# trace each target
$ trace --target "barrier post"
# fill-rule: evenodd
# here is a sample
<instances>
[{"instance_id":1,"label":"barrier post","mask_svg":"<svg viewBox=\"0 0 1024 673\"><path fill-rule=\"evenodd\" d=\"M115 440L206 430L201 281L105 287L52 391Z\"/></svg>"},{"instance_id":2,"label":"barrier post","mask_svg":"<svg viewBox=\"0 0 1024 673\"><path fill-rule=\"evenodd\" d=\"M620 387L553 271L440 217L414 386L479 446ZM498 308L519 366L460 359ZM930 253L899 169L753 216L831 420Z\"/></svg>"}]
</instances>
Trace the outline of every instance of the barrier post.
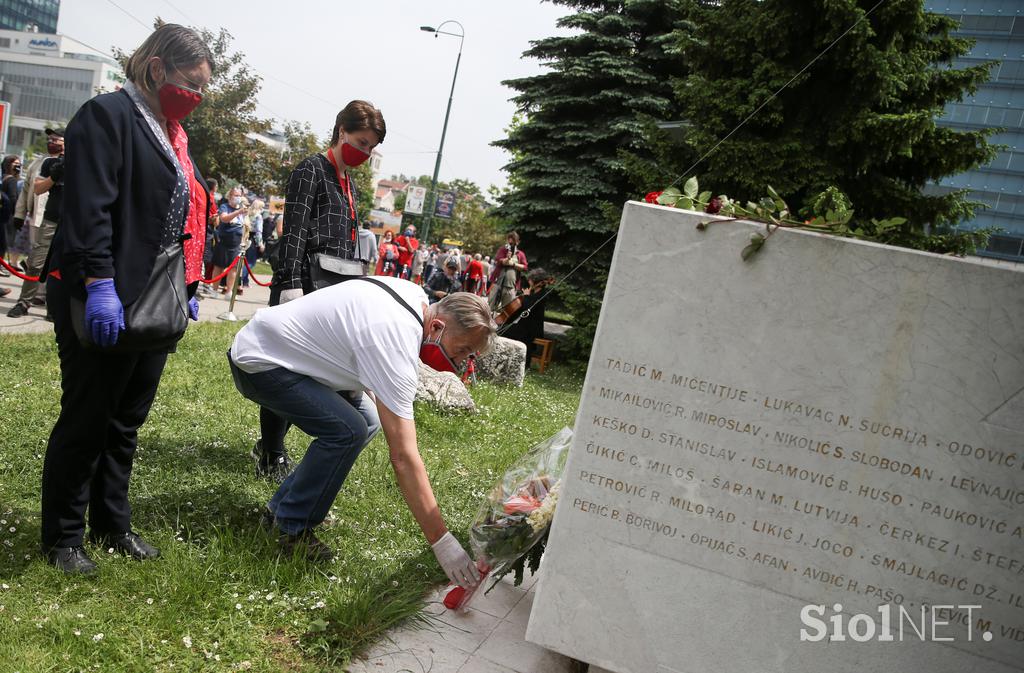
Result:
<instances>
[{"instance_id":1,"label":"barrier post","mask_svg":"<svg viewBox=\"0 0 1024 673\"><path fill-rule=\"evenodd\" d=\"M245 227L238 257L234 260L235 268L235 276L232 288L228 311L218 316L219 319L234 322L239 320L234 313L234 309L237 293L240 286L241 276L241 268L243 263L243 259L250 244L248 227Z\"/></svg>"}]
</instances>

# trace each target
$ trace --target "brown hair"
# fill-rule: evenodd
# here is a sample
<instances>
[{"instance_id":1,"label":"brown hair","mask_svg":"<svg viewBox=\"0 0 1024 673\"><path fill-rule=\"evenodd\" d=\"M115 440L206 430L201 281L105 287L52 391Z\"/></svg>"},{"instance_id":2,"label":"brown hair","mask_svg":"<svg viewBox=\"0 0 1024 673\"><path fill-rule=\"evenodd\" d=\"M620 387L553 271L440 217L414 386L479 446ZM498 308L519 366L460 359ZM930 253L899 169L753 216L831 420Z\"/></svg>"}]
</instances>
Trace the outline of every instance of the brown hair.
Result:
<instances>
[{"instance_id":1,"label":"brown hair","mask_svg":"<svg viewBox=\"0 0 1024 673\"><path fill-rule=\"evenodd\" d=\"M11 168L14 162L19 160L19 156L15 155L9 155L4 157L2 161L2 167L0 167L0 170L2 170L2 174L5 176L11 173Z\"/></svg>"},{"instance_id":2,"label":"brown hair","mask_svg":"<svg viewBox=\"0 0 1024 673\"><path fill-rule=\"evenodd\" d=\"M520 238L517 232L513 231L507 232L506 238L512 238L516 246L518 246L520 242Z\"/></svg>"},{"instance_id":3,"label":"brown hair","mask_svg":"<svg viewBox=\"0 0 1024 673\"><path fill-rule=\"evenodd\" d=\"M150 72L149 63L154 56L162 60L167 70L198 65L204 61L209 64L211 71L216 70L212 52L199 35L189 28L176 24L161 24L132 54L125 66L125 72L128 79L141 89L150 93L154 93L157 86Z\"/></svg>"},{"instance_id":4,"label":"brown hair","mask_svg":"<svg viewBox=\"0 0 1024 673\"><path fill-rule=\"evenodd\" d=\"M362 100L353 100L338 113L332 135L330 145L337 145L342 129L348 133L369 129L373 131L378 137L378 143L383 143L386 133L386 126L381 111L370 103Z\"/></svg>"}]
</instances>

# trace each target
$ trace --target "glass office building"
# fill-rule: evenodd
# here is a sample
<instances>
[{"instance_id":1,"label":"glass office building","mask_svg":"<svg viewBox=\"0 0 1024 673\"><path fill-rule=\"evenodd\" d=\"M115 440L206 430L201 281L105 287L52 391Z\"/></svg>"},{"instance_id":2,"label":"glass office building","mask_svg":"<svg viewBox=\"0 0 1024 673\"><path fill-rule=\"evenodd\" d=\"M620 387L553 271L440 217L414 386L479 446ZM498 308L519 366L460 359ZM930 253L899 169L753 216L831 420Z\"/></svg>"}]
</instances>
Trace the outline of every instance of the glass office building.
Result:
<instances>
[{"instance_id":1,"label":"glass office building","mask_svg":"<svg viewBox=\"0 0 1024 673\"><path fill-rule=\"evenodd\" d=\"M991 77L974 95L948 106L939 121L941 125L968 130L997 127L1003 129L989 138L991 143L1004 146L992 162L977 169L943 179L928 191L939 193L965 188L970 190L970 199L987 204L988 208L977 212L974 219L961 225L965 228L997 227L1004 230L992 238L987 249L978 254L1008 260L1024 262L1024 3L1020 0L925 0L928 11L952 17L960 24L955 35L975 39L975 45L968 55L957 60L954 65L968 66L995 60L1001 61L991 69Z\"/></svg>"},{"instance_id":2,"label":"glass office building","mask_svg":"<svg viewBox=\"0 0 1024 673\"><path fill-rule=\"evenodd\" d=\"M0 0L0 29L24 31L27 27L30 31L34 25L36 32L56 35L60 4L60 0Z\"/></svg>"}]
</instances>

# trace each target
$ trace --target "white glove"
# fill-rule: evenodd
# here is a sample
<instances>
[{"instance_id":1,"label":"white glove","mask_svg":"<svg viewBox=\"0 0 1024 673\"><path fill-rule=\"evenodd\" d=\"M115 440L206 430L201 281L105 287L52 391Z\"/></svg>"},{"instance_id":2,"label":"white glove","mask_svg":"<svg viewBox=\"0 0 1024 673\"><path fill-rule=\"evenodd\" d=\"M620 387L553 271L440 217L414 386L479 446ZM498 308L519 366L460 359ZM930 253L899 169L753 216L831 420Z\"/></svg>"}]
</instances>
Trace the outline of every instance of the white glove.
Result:
<instances>
[{"instance_id":1,"label":"white glove","mask_svg":"<svg viewBox=\"0 0 1024 673\"><path fill-rule=\"evenodd\" d=\"M303 291L300 287L295 289L286 289L281 291L279 300L279 304L283 304L303 296Z\"/></svg>"},{"instance_id":2,"label":"white glove","mask_svg":"<svg viewBox=\"0 0 1024 673\"><path fill-rule=\"evenodd\" d=\"M432 549L440 565L451 582L468 589L474 587L479 581L479 576L475 564L451 532L446 532L444 536L432 545Z\"/></svg>"}]
</instances>

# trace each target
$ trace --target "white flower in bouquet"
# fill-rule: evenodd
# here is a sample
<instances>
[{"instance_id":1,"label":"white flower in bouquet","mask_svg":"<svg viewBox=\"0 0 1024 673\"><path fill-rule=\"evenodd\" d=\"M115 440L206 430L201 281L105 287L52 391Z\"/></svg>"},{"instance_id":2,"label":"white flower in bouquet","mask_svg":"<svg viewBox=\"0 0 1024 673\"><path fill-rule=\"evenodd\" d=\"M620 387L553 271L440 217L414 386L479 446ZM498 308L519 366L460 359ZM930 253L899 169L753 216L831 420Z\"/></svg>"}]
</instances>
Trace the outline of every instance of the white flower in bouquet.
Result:
<instances>
[{"instance_id":1,"label":"white flower in bouquet","mask_svg":"<svg viewBox=\"0 0 1024 673\"><path fill-rule=\"evenodd\" d=\"M534 532L539 533L549 526L557 503L561 480L558 480L544 498L540 506L528 515L527 520Z\"/></svg>"}]
</instances>

